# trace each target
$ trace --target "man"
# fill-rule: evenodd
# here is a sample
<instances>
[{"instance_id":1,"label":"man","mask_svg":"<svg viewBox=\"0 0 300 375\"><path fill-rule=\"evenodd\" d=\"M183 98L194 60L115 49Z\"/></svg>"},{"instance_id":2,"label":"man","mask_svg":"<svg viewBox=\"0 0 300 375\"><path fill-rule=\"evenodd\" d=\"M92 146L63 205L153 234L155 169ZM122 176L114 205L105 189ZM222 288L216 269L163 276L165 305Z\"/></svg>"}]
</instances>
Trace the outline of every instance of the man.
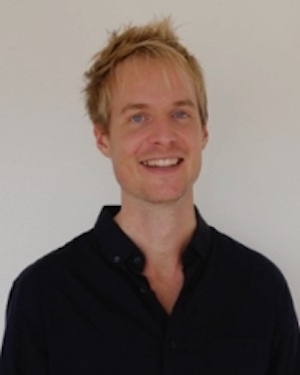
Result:
<instances>
[{"instance_id":1,"label":"man","mask_svg":"<svg viewBox=\"0 0 300 375\"><path fill-rule=\"evenodd\" d=\"M27 268L14 283L8 306L7 323L0 367L1 375L40 375L147 374L278 375L299 374L299 330L288 287L279 270L268 260L208 226L194 206L193 186L201 168L201 154L208 140L206 95L202 73L197 61L179 42L167 19L140 27L130 27L111 35L106 47L94 57L93 65L87 73L86 99L87 109L93 123L97 145L103 154L111 159L116 177L121 189L121 207L104 207L94 228Z\"/></svg>"}]
</instances>

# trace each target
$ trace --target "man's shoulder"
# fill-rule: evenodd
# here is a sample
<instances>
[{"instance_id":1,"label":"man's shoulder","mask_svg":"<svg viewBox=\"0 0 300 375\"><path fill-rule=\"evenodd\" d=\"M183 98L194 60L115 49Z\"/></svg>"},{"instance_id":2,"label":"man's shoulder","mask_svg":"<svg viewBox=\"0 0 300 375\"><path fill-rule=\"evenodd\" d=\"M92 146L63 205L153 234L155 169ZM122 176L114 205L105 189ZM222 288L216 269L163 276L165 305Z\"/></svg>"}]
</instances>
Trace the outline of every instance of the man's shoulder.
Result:
<instances>
[{"instance_id":1,"label":"man's shoulder","mask_svg":"<svg viewBox=\"0 0 300 375\"><path fill-rule=\"evenodd\" d=\"M228 274L234 274L246 277L254 276L257 281L263 281L273 283L285 284L285 279L278 266L265 255L249 247L227 235L213 228L212 229L212 237L213 241L212 246L212 260L215 266L221 269Z\"/></svg>"},{"instance_id":2,"label":"man's shoulder","mask_svg":"<svg viewBox=\"0 0 300 375\"><path fill-rule=\"evenodd\" d=\"M18 276L14 282L18 284L29 284L43 283L47 282L51 283L54 279L67 272L76 272L86 260L87 255L91 252L93 240L92 229L74 238L62 246L46 254L38 259L33 263L27 266Z\"/></svg>"}]
</instances>

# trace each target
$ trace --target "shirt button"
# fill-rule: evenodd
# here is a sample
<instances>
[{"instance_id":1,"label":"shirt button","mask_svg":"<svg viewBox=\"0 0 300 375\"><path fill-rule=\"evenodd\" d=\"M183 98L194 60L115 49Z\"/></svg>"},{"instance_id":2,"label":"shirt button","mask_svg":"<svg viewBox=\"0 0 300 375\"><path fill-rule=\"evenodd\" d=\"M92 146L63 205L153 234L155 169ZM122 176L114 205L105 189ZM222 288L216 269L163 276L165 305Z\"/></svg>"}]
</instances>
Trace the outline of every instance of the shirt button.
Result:
<instances>
[{"instance_id":1,"label":"shirt button","mask_svg":"<svg viewBox=\"0 0 300 375\"><path fill-rule=\"evenodd\" d=\"M147 291L145 287L140 287L139 291L143 294L146 294Z\"/></svg>"},{"instance_id":2,"label":"shirt button","mask_svg":"<svg viewBox=\"0 0 300 375\"><path fill-rule=\"evenodd\" d=\"M170 343L170 347L171 349L175 349L176 347L176 342L175 341L171 341Z\"/></svg>"},{"instance_id":3,"label":"shirt button","mask_svg":"<svg viewBox=\"0 0 300 375\"><path fill-rule=\"evenodd\" d=\"M114 256L113 261L114 263L118 264L119 263L121 259L120 256Z\"/></svg>"},{"instance_id":4,"label":"shirt button","mask_svg":"<svg viewBox=\"0 0 300 375\"><path fill-rule=\"evenodd\" d=\"M138 256L134 258L134 263L137 265L141 265L142 261L142 258L139 256Z\"/></svg>"}]
</instances>

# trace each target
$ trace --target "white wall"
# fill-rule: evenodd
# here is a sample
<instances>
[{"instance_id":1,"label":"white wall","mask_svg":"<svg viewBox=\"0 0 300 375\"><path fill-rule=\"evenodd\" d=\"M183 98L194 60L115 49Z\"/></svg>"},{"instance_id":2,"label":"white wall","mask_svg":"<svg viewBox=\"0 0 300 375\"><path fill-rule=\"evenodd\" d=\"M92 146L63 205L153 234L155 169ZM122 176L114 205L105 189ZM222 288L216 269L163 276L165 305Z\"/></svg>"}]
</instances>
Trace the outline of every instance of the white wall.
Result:
<instances>
[{"instance_id":1,"label":"white wall","mask_svg":"<svg viewBox=\"0 0 300 375\"><path fill-rule=\"evenodd\" d=\"M204 169L196 190L196 202L208 222L268 256L282 269L290 285L298 313L300 312L300 254L299 250L300 238L299 218L300 208L300 107L299 103L300 85L300 2L296 0L196 0L141 0L97 0L1 0L0 7L0 204L0 259L1 263L0 284L0 335L3 328L4 312L8 291L14 278L28 264L92 226L102 205L119 201L118 189L114 181L109 162L99 155L94 145L89 121L84 112L81 90L83 86L82 72L88 67L89 58L104 44L107 31L130 21L142 23L156 16L172 14L180 36L201 61L205 69L210 100L210 144L206 151Z\"/></svg>"}]
</instances>

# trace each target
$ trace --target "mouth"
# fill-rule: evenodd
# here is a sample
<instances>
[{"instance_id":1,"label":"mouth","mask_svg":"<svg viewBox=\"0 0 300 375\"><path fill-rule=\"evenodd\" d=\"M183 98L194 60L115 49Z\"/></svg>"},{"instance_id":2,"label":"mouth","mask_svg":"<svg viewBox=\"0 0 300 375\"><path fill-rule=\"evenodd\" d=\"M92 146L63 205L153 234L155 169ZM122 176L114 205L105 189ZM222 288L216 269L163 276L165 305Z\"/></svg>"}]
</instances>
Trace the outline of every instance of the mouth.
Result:
<instances>
[{"instance_id":1,"label":"mouth","mask_svg":"<svg viewBox=\"0 0 300 375\"><path fill-rule=\"evenodd\" d=\"M154 168L164 168L173 167L178 165L184 160L181 158L162 158L160 159L153 159L142 161L141 164L147 167Z\"/></svg>"}]
</instances>

